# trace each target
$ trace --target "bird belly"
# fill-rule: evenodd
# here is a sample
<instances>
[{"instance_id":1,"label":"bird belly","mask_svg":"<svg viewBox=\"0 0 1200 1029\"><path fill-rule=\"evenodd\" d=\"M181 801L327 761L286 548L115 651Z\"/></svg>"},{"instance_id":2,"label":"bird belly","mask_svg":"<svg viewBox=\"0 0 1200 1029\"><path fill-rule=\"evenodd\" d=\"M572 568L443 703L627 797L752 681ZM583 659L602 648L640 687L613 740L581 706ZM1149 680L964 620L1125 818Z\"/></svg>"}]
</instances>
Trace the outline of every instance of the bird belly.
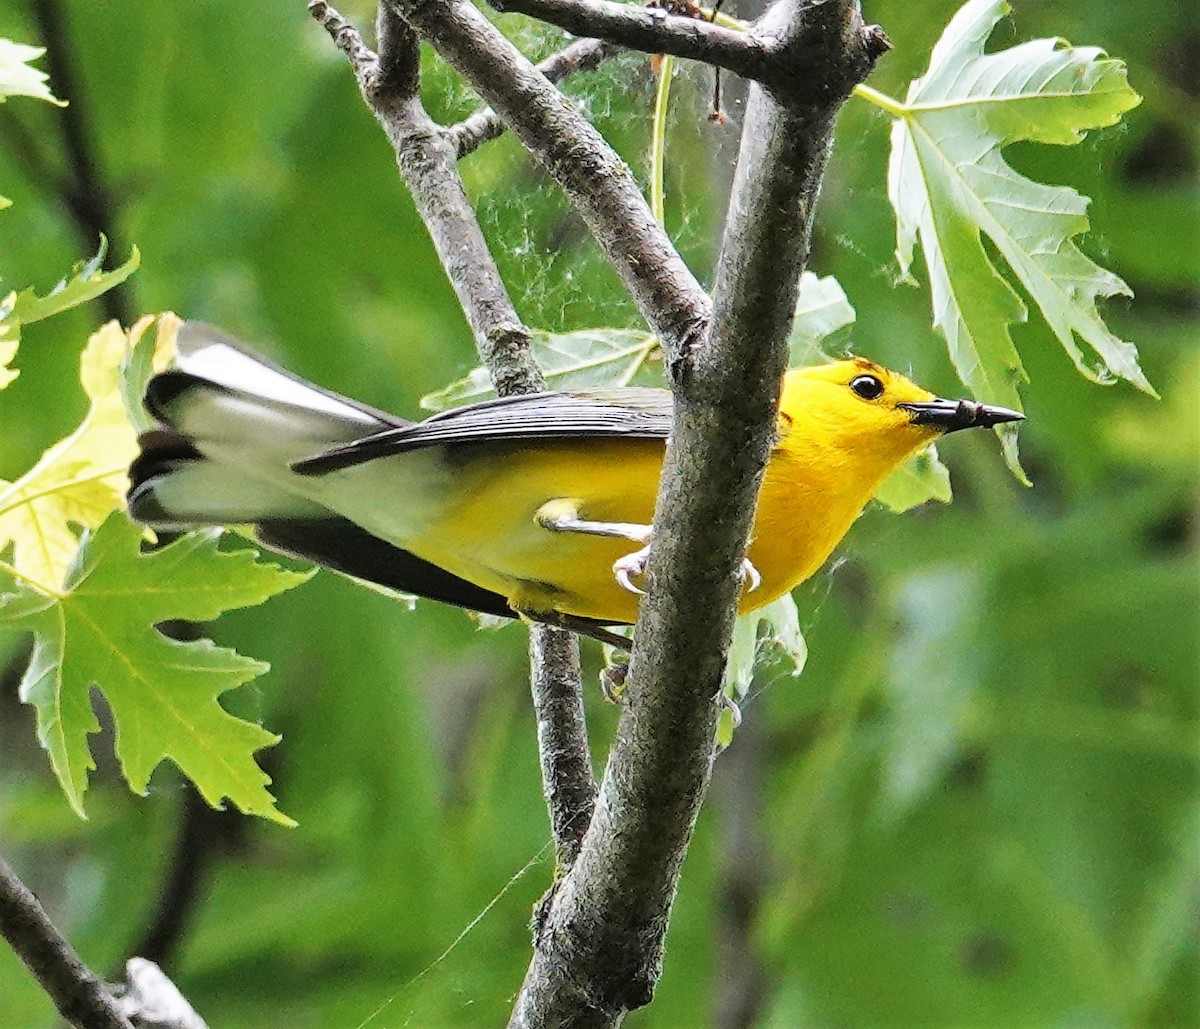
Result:
<instances>
[{"instance_id":1,"label":"bird belly","mask_svg":"<svg viewBox=\"0 0 1200 1029\"><path fill-rule=\"evenodd\" d=\"M576 502L579 519L650 524L662 461L663 445L655 440L577 440L472 447L455 450L429 449L382 459L324 477L344 476L341 484L331 483L326 496L340 498L337 508L369 531L477 585L505 596L515 609L538 613L557 611L614 623L636 621L638 597L621 588L613 576L612 563L642 545L625 539L551 530L535 521L538 510L549 501L566 498ZM368 469L379 485L364 489ZM351 508L346 498L360 497Z\"/></svg>"}]
</instances>

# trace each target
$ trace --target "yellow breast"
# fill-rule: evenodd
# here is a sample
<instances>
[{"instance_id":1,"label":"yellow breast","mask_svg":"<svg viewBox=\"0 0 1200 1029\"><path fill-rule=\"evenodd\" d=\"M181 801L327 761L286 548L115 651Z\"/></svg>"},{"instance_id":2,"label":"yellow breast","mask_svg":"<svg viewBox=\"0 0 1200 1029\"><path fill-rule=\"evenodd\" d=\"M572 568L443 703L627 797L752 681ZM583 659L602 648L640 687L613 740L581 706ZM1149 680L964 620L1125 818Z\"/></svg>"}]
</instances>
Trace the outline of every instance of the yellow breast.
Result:
<instances>
[{"instance_id":1,"label":"yellow breast","mask_svg":"<svg viewBox=\"0 0 1200 1029\"><path fill-rule=\"evenodd\" d=\"M478 448L446 477L441 503L416 538L401 541L409 550L474 583L507 597L515 608L534 612L557 611L614 623L636 621L639 597L623 589L613 577L613 562L640 547L633 541L575 533L553 532L536 523L535 515L548 501L566 498L576 501L580 519L650 524L661 468L663 444L644 440L594 440L506 446L503 454L489 454ZM762 576L762 585L742 598L743 613L771 602L816 570L840 540L862 506L825 484L797 481L798 464L779 451L768 469L748 554Z\"/></svg>"}]
</instances>

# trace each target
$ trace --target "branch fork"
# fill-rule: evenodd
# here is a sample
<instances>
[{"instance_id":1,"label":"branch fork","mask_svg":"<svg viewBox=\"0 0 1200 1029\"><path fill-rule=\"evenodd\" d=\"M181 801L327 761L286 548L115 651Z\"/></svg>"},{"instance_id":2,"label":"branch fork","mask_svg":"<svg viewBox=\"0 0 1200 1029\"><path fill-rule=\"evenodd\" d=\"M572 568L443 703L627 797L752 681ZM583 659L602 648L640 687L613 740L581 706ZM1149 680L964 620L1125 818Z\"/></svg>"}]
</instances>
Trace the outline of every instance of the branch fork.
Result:
<instances>
[{"instance_id":1,"label":"branch fork","mask_svg":"<svg viewBox=\"0 0 1200 1029\"><path fill-rule=\"evenodd\" d=\"M598 0L504 0L504 7L612 44L701 60L753 79L712 298L700 286L649 209L629 169L588 121L468 0L381 0L378 60L323 0L309 6L348 57L368 103L392 140L401 167L499 388L504 377L498 335L516 344L514 391L540 388L541 378L528 356L527 335L501 283L457 175L454 160L497 131L497 115L564 189L663 345L675 395L675 412L654 519L655 537L630 665L625 706L599 790L592 780L574 655L548 674L546 637L534 642L534 687L544 779L559 860L559 876L539 909L534 955L509 1023L515 1027L618 1025L626 1011L649 1002L660 972L666 929L682 863L710 776L722 678L757 492L774 437L775 415L800 274L807 261L813 214L838 109L888 45L882 29L862 23L857 0L778 0L746 33L684 15ZM433 125L416 96L418 34L468 81L491 108L449 130ZM606 45L587 38L573 45L577 52Z\"/></svg>"}]
</instances>

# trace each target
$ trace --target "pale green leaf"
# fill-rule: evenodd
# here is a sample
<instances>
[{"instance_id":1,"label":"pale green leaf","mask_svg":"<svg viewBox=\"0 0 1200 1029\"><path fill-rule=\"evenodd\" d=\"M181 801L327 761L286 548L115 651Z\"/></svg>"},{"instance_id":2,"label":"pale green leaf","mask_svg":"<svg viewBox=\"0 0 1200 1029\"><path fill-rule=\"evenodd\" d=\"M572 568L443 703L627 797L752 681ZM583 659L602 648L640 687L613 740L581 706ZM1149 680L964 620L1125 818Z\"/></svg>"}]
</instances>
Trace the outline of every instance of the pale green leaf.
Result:
<instances>
[{"instance_id":1,"label":"pale green leaf","mask_svg":"<svg viewBox=\"0 0 1200 1029\"><path fill-rule=\"evenodd\" d=\"M532 334L532 353L551 390L640 385L662 386L661 351L657 338L642 331L605 328L597 328L557 334L535 329ZM838 282L831 276L821 278L807 271L802 277L791 339L792 364L810 364L822 357L815 346L822 338L853 321L855 314ZM486 367L475 367L467 376L421 398L421 407L436 411L492 397L494 393Z\"/></svg>"},{"instance_id":2,"label":"pale green leaf","mask_svg":"<svg viewBox=\"0 0 1200 1029\"><path fill-rule=\"evenodd\" d=\"M8 294L0 303L0 358L3 357L5 343L11 343L14 349L19 338L21 325L39 321L92 300L125 281L140 265L140 253L136 247L132 248L131 256L124 264L108 272L101 270L107 251L107 240L102 236L97 253L90 259L76 263L69 276L61 280L44 296L39 296L32 287ZM0 360L0 377L3 377L3 360Z\"/></svg>"},{"instance_id":3,"label":"pale green leaf","mask_svg":"<svg viewBox=\"0 0 1200 1029\"><path fill-rule=\"evenodd\" d=\"M54 97L46 84L48 75L30 66L31 62L41 57L45 52L44 48L20 44L0 37L0 103L10 96L20 95L44 100L63 107L66 103Z\"/></svg>"},{"instance_id":4,"label":"pale green leaf","mask_svg":"<svg viewBox=\"0 0 1200 1029\"><path fill-rule=\"evenodd\" d=\"M887 478L876 494L875 499L895 513L901 513L930 501L948 503L953 499L948 470L939 458L935 446L931 445L909 459Z\"/></svg>"},{"instance_id":5,"label":"pale green leaf","mask_svg":"<svg viewBox=\"0 0 1200 1029\"><path fill-rule=\"evenodd\" d=\"M127 334L113 321L91 335L80 357L80 380L91 403L86 417L73 433L49 447L35 465L13 482L0 481L0 552L12 545L14 568L23 578L49 592L58 590L78 547L77 528L96 528L124 502L128 466L137 452L136 431L127 414L121 388L123 366L135 344L155 319L143 318ZM160 318L154 338L155 359L161 363L171 353L178 319L166 314Z\"/></svg>"},{"instance_id":6,"label":"pale green leaf","mask_svg":"<svg viewBox=\"0 0 1200 1029\"><path fill-rule=\"evenodd\" d=\"M51 596L22 584L0 603L0 621L35 634L33 657L20 685L20 698L37 709L38 735L71 805L81 814L92 761L87 737L100 729L89 698L93 685L103 691L116 726L116 753L131 789L144 793L154 768L166 758L174 762L214 807L228 797L240 810L290 825L266 788L270 780L254 761L254 752L279 740L272 732L226 713L218 701L221 694L265 672L268 666L206 641L177 642L163 635L155 626L172 618L206 622L226 610L255 605L306 580L310 573L292 572L258 561L256 551L219 552L216 533L191 534L156 552L140 554L140 531L116 513L82 544L62 592Z\"/></svg>"},{"instance_id":7,"label":"pale green leaf","mask_svg":"<svg viewBox=\"0 0 1200 1029\"><path fill-rule=\"evenodd\" d=\"M749 691L758 659L765 649L770 648L780 651L791 665L791 674L799 677L807 659L807 646L800 628L798 609L791 595L786 593L775 601L736 619L725 671L724 694L735 703L743 699ZM728 709L722 713L717 732L718 745L727 747L736 728L732 712Z\"/></svg>"},{"instance_id":8,"label":"pale green leaf","mask_svg":"<svg viewBox=\"0 0 1200 1029\"><path fill-rule=\"evenodd\" d=\"M1130 291L1119 278L1088 259L1074 241L1088 229L1087 200L1070 188L1046 186L1021 176L1005 162L1000 150L1010 142L1031 141L1064 145L1078 142L1088 130L1113 125L1141 99L1127 84L1124 65L1091 47L1071 47L1056 39L1041 39L989 55L982 50L993 28L1009 7L1001 0L972 0L960 9L935 47L927 74L912 83L905 103L887 105L895 115L887 189L897 217L897 255L902 275L909 279L915 242L921 243L931 284L935 324L944 332L958 373L977 398L1020 409L1018 384L1026 377L1008 328L1028 316L1023 302L997 269L983 243L984 236L995 247L1080 370L1097 382L1123 378L1153 393L1138 364L1136 347L1110 333L1097 310L1098 299ZM1014 427L999 429L1010 464L1018 469ZM1083 355L1079 339L1095 352L1094 364Z\"/></svg>"},{"instance_id":9,"label":"pale green leaf","mask_svg":"<svg viewBox=\"0 0 1200 1029\"><path fill-rule=\"evenodd\" d=\"M833 276L820 277L806 270L800 278L799 292L790 339L790 353L789 364L794 367L815 364L824 358L818 346L824 338L855 321L856 314L840 284Z\"/></svg>"},{"instance_id":10,"label":"pale green leaf","mask_svg":"<svg viewBox=\"0 0 1200 1029\"><path fill-rule=\"evenodd\" d=\"M545 378L548 389L563 390L600 386L661 385L661 354L657 339L641 331L598 328L559 334L534 329L532 336L532 352ZM478 366L465 377L423 397L419 403L427 410L441 410L493 396L494 392L486 369Z\"/></svg>"}]
</instances>

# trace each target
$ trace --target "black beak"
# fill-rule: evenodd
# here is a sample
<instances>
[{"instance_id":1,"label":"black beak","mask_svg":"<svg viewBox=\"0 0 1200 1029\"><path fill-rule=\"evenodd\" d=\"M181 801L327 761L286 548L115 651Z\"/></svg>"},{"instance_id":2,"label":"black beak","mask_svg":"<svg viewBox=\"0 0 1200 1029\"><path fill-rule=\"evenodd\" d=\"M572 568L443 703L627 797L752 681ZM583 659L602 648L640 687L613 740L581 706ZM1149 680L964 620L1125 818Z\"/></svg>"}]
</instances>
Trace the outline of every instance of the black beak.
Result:
<instances>
[{"instance_id":1,"label":"black beak","mask_svg":"<svg viewBox=\"0 0 1200 1029\"><path fill-rule=\"evenodd\" d=\"M931 401L921 402L897 403L897 407L912 413L912 421L916 424L933 426L945 433L976 427L990 427L1004 423L1025 420L1022 413L1001 407L985 405L966 400L948 400L939 398Z\"/></svg>"}]
</instances>

